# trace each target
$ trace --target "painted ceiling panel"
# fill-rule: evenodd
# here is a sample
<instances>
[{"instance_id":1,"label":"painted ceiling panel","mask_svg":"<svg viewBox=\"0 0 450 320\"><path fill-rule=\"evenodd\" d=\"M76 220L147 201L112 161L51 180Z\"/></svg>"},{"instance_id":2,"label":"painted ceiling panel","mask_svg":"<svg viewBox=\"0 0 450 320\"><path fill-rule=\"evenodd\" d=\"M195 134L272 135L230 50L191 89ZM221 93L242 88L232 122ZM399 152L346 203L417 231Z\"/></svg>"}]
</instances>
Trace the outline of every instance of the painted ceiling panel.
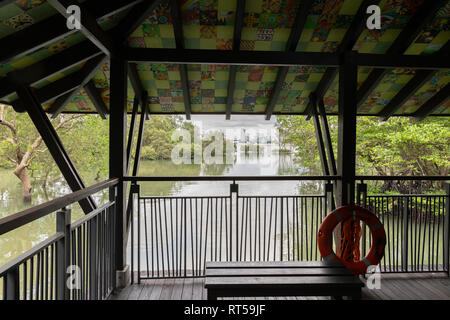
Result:
<instances>
[{"instance_id":1,"label":"painted ceiling panel","mask_svg":"<svg viewBox=\"0 0 450 320\"><path fill-rule=\"evenodd\" d=\"M180 9L185 48L195 49L232 50L236 8L236 0L182 0ZM239 50L284 51L298 10L306 0L246 0ZM335 52L350 26L357 11L363 0L313 0L296 50L303 52ZM230 67L225 65L187 65L188 87L192 113L225 113L226 107ZM137 63L138 73L144 87L149 93L150 112L165 113L185 112L184 99L179 66L171 64ZM364 30L353 48L361 53L384 54L425 0L381 0L382 30ZM238 66L232 104L232 112L263 113L266 109L273 90L279 68L268 66ZM303 112L306 107L310 93L314 91L322 78L326 67L297 66L290 67L274 109L276 113ZM128 39L128 46L136 48L175 48L175 35L169 0L162 0ZM34 0L21 0L0 8L0 38L26 28L57 13L46 1ZM438 51L450 38L450 2L446 3L407 49L406 54L426 55ZM375 114L384 108L415 74L414 70L396 69L387 73L362 105L359 112L366 114ZM74 33L26 55L0 65L0 80L9 72L24 68L69 48L86 39L81 33ZM449 70L438 71L397 113L409 114L415 111L450 80ZM109 64L105 64L92 80L105 103L109 109ZM338 77L336 77L324 97L326 112L337 112L338 96ZM67 107L65 111L84 111L94 110L83 89ZM81 69L81 64L56 74L33 85L37 89ZM128 11L126 10L98 21L104 30L109 30L118 24ZM372 72L371 68L358 68L358 89ZM134 93L129 83L128 94L128 111L132 109ZM435 113L449 113L450 106L447 101ZM11 95L6 101L14 100L17 96Z\"/></svg>"}]
</instances>

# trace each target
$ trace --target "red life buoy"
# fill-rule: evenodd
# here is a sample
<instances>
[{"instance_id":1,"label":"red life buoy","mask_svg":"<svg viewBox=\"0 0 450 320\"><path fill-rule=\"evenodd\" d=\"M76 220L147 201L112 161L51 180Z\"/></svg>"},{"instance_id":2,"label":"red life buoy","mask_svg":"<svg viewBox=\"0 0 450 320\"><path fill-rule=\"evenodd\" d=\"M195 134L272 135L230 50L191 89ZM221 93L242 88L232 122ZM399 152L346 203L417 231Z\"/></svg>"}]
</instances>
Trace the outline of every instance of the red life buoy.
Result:
<instances>
[{"instance_id":1,"label":"red life buoy","mask_svg":"<svg viewBox=\"0 0 450 320\"><path fill-rule=\"evenodd\" d=\"M325 261L340 261L355 274L365 274L368 266L378 264L384 255L384 251L386 243L386 236L384 228L382 224L375 214L360 206L356 205L346 205L338 208L326 216L319 229L318 236L318 245L321 255ZM351 218L357 218L365 223L370 229L372 237L372 245L367 255L362 260L349 262L341 260L335 253L332 247L332 235L335 228L339 223Z\"/></svg>"}]
</instances>

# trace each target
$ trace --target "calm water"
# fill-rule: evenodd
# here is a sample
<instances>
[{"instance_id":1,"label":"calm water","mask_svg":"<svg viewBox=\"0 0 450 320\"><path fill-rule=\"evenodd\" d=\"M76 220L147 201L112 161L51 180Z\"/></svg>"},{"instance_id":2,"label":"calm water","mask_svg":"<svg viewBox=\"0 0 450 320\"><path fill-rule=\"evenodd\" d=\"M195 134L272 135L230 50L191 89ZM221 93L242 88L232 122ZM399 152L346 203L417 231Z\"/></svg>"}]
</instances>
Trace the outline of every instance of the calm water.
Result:
<instances>
[{"instance_id":1,"label":"calm water","mask_svg":"<svg viewBox=\"0 0 450 320\"><path fill-rule=\"evenodd\" d=\"M221 175L285 175L308 174L307 170L296 164L292 155L275 153L267 147L263 154L237 154L234 164L210 165L176 165L167 160L157 161L141 161L140 176L180 176ZM0 169L0 218L16 213L28 208L69 193L70 191L63 179L52 183L45 189L35 184L33 192L32 202L27 204L22 202L22 190L19 180L13 175L12 170ZM51 214L0 237L0 266L51 235L55 232L55 215ZM206 182L155 182L142 184L142 195L217 195L229 195L229 182ZM276 181L263 183L257 182L239 182L241 195L295 195L301 193L310 193L321 187L317 185L307 185L294 181ZM78 204L73 204L72 209L72 221L79 219L83 214ZM88 186L95 183L94 179L89 172L81 173ZM99 204L107 200L106 194L97 194L95 198Z\"/></svg>"}]
</instances>

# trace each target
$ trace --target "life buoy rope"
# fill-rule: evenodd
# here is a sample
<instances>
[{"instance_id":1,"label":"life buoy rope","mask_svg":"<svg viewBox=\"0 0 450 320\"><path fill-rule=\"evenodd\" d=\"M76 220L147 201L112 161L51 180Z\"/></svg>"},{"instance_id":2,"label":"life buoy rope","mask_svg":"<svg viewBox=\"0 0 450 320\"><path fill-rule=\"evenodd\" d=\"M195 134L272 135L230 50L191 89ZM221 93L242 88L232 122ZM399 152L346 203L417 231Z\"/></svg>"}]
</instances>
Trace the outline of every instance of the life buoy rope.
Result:
<instances>
[{"instance_id":1,"label":"life buoy rope","mask_svg":"<svg viewBox=\"0 0 450 320\"><path fill-rule=\"evenodd\" d=\"M384 251L386 243L386 236L384 228L379 219L371 212L367 209L357 205L347 205L336 209L325 217L319 229L318 236L318 245L321 255L325 261L340 261L355 274L365 274L368 266L378 264L384 255ZM332 247L332 237L335 227L340 223L344 223L350 219L356 221L359 228L359 220L363 221L370 229L372 237L372 245L368 253L363 259L359 260L359 255L355 255L354 259L350 261L337 256ZM352 229L354 233L358 229ZM351 241L350 246L355 245Z\"/></svg>"}]
</instances>

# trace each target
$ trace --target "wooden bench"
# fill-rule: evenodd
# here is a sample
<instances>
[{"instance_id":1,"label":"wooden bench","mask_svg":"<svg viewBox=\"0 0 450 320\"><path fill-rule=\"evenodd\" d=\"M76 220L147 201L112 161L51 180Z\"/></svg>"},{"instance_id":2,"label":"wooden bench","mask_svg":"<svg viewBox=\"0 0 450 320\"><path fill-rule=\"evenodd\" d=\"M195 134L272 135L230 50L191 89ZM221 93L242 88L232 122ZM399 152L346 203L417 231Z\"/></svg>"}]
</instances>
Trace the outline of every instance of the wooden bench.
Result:
<instances>
[{"instance_id":1,"label":"wooden bench","mask_svg":"<svg viewBox=\"0 0 450 320\"><path fill-rule=\"evenodd\" d=\"M356 299L361 299L361 290L364 285L362 281L340 263L320 262L300 262L291 261L287 262L210 262L206 264L206 273L205 286L207 290L208 300L215 300L219 297L259 297L290 296L331 296L339 299L344 296Z\"/></svg>"}]
</instances>

